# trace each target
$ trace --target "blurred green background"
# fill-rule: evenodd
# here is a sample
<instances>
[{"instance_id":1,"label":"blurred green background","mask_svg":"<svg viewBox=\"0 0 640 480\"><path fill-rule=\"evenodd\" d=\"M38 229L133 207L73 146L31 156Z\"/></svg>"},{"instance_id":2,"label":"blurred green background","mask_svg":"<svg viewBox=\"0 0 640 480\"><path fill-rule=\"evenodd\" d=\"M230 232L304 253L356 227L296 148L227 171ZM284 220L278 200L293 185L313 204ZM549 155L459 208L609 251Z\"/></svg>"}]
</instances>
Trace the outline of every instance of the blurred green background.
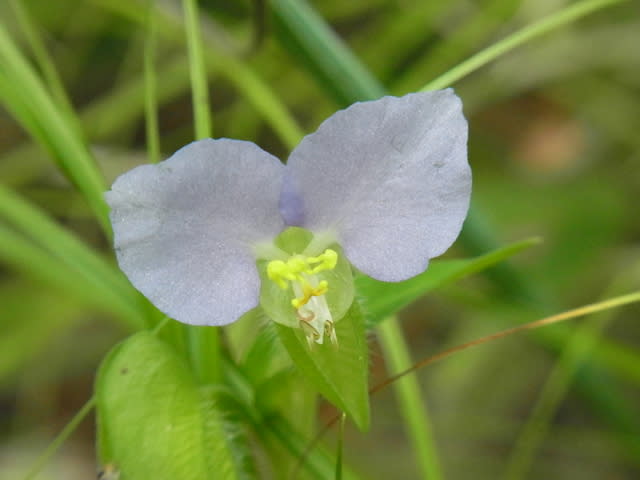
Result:
<instances>
[{"instance_id":1,"label":"blurred green background","mask_svg":"<svg viewBox=\"0 0 640 480\"><path fill-rule=\"evenodd\" d=\"M455 83L470 124L469 159L474 172L473 215L448 257L474 256L515 240L539 235L544 241L500 267L437 291L402 313L401 319L416 360L476 337L560 311L640 288L640 134L640 11L636 2L619 2L534 39ZM572 4L561 0L325 0L312 2L207 0L200 2L214 136L247 139L285 160L301 134L313 131L325 117L354 101L415 91L460 62L514 32ZM634 306L503 340L462 353L419 372L421 383L446 479L494 479L525 466L520 479L640 479L640 308ZM63 98L32 40L40 39L81 122L58 125L64 130L81 128L109 186L117 175L147 160L144 109L144 63L150 4L155 18L155 64L162 158L194 138L189 72L181 6L179 1L93 0L14 0L0 3L0 24L36 69L55 98ZM128 324L77 286L59 281L54 263L44 276L42 258L13 250L0 246L0 479L17 479L91 394L94 370L111 346L130 332ZM113 262L110 247L91 208L56 165L56 149L49 130L24 128L32 119L16 110L22 86L12 82L0 106L0 181ZM420 478L390 388L373 397L373 429L368 435L347 428L344 460L364 478ZM93 419L85 421L39 478L74 480L95 477ZM372 383L386 378L383 356L372 333ZM0 209L2 239L20 230L4 208ZM25 246L38 240L24 234Z\"/></svg>"}]
</instances>

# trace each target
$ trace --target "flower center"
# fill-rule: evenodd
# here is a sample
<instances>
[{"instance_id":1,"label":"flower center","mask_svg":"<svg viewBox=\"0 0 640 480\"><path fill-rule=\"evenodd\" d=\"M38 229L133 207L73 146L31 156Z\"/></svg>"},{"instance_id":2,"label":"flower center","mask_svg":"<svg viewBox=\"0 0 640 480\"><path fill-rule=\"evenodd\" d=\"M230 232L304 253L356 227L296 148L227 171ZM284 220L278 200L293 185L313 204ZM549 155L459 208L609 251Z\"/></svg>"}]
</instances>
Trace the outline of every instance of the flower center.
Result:
<instances>
[{"instance_id":1,"label":"flower center","mask_svg":"<svg viewBox=\"0 0 640 480\"><path fill-rule=\"evenodd\" d=\"M325 294L329 287L328 282L319 278L318 274L323 271L332 270L336 267L338 256L334 250L326 249L323 253L315 257L296 255L289 258L286 262L281 260L273 260L267 264L267 276L284 290L291 286L295 297L291 301L291 305L296 311L300 327L303 331L310 346L314 343L322 344L326 334L333 344L337 344L333 320L326 299Z\"/></svg>"}]
</instances>

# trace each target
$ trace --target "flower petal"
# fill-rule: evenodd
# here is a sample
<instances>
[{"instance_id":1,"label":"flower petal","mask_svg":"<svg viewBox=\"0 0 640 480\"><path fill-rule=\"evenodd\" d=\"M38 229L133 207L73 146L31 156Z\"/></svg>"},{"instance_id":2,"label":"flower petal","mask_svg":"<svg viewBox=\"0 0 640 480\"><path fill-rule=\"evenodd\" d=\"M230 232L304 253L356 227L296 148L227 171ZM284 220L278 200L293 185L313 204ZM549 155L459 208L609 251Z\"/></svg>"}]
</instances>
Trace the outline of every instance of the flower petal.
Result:
<instances>
[{"instance_id":1,"label":"flower petal","mask_svg":"<svg viewBox=\"0 0 640 480\"><path fill-rule=\"evenodd\" d=\"M251 143L226 139L214 140L208 139L191 143L178 151L167 160L156 165L140 166L118 178L105 197L112 209L111 218L114 230L114 241L120 266L132 283L162 311L181 322L198 325L223 325L232 322L258 304L260 283L252 248L257 242L273 239L282 229L283 223L277 208L283 167L277 159Z\"/></svg>"},{"instance_id":2,"label":"flower petal","mask_svg":"<svg viewBox=\"0 0 640 480\"><path fill-rule=\"evenodd\" d=\"M359 269L368 275L383 281L399 281L413 276L425 270L430 259L444 252L458 235L467 212L471 188L471 174L467 159L467 123L463 115L460 99L449 89L396 97L385 97L377 101L358 103L333 115L323 123L315 133L308 135L292 153L286 168L280 207L286 223L301 226L315 232L328 230L334 233L350 261Z\"/></svg>"}]
</instances>

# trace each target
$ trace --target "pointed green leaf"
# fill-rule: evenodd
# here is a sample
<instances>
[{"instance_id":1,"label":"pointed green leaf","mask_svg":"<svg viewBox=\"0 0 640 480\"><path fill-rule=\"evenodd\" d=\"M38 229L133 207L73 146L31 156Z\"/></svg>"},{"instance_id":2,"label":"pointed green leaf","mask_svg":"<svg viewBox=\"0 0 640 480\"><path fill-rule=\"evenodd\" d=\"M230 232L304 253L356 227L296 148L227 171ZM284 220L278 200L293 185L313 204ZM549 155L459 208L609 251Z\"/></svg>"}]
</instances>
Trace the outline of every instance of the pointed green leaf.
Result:
<instances>
[{"instance_id":1,"label":"pointed green leaf","mask_svg":"<svg viewBox=\"0 0 640 480\"><path fill-rule=\"evenodd\" d=\"M211 388L199 388L194 377L182 359L166 344L147 332L141 332L124 341L109 354L100 369L96 386L97 408L101 459L103 463L115 466L121 473L122 480L149 478L237 479L252 478L244 462L239 462L238 458L247 459L248 449L237 442L237 435L229 430L229 419L216 401Z\"/></svg>"},{"instance_id":2,"label":"pointed green leaf","mask_svg":"<svg viewBox=\"0 0 640 480\"><path fill-rule=\"evenodd\" d=\"M323 395L337 407L347 413L361 430L366 430L369 425L368 368L367 345L365 335L364 321L358 305L355 301L347 314L334 324L338 343L337 347L329 342L310 346L302 330L298 328L292 328L277 324L279 336L303 376Z\"/></svg>"},{"instance_id":3,"label":"pointed green leaf","mask_svg":"<svg viewBox=\"0 0 640 480\"><path fill-rule=\"evenodd\" d=\"M434 260L425 272L405 281L395 283L381 282L362 275L356 276L356 288L367 319L367 327L373 327L388 316L397 312L428 292L440 286L486 269L539 242L539 238L530 238L501 248L476 258L461 260Z\"/></svg>"}]
</instances>

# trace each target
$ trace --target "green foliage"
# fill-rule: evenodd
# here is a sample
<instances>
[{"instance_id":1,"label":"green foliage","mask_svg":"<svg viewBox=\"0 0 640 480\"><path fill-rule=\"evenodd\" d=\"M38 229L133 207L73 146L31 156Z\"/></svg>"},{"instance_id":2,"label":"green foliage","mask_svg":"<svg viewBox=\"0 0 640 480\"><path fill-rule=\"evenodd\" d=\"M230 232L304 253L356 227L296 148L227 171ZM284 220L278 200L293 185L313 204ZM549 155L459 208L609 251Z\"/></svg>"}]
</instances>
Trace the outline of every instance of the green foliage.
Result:
<instances>
[{"instance_id":1,"label":"green foliage","mask_svg":"<svg viewBox=\"0 0 640 480\"><path fill-rule=\"evenodd\" d=\"M0 229L0 236L5 237L0 252L10 262L54 287L67 290L70 294L92 302L121 316L131 326L139 328L143 325L143 304L139 295L131 289L123 274L105 261L84 244L53 221L46 215L11 191L0 185L0 217L14 229ZM13 230L21 231L22 235Z\"/></svg>"},{"instance_id":2,"label":"green foliage","mask_svg":"<svg viewBox=\"0 0 640 480\"><path fill-rule=\"evenodd\" d=\"M148 333L142 332L131 337L113 349L103 362L96 381L96 391L101 463L115 465L123 480L139 478L215 478L236 479L249 478L251 466L245 463L249 457L246 452L247 445L239 439L240 427L224 416L216 401L216 392L210 387L199 387L187 365L165 344Z\"/></svg>"},{"instance_id":3,"label":"green foliage","mask_svg":"<svg viewBox=\"0 0 640 480\"><path fill-rule=\"evenodd\" d=\"M278 331L280 339L289 353L295 365L315 388L351 418L361 430L369 429L368 365L367 344L365 335L364 320L356 301L342 319L335 324L336 337L339 339L337 347L326 340L322 345L309 344L301 329L296 329L278 325Z\"/></svg>"},{"instance_id":4,"label":"green foliage","mask_svg":"<svg viewBox=\"0 0 640 480\"><path fill-rule=\"evenodd\" d=\"M360 274L356 278L356 287L359 294L362 298L362 305L366 312L369 326L373 327L387 317L399 311L430 291L436 288L464 277L487 269L517 253L538 243L539 239L534 238L518 242L496 250L474 259L458 260L434 260L425 272L405 281L395 283L381 282Z\"/></svg>"},{"instance_id":5,"label":"green foliage","mask_svg":"<svg viewBox=\"0 0 640 480\"><path fill-rule=\"evenodd\" d=\"M104 229L108 232L107 207L102 197L105 187L102 177L83 139L75 127L76 123L70 112L56 103L2 25L0 23L0 99L30 133L50 154L62 170L84 195Z\"/></svg>"}]
</instances>

